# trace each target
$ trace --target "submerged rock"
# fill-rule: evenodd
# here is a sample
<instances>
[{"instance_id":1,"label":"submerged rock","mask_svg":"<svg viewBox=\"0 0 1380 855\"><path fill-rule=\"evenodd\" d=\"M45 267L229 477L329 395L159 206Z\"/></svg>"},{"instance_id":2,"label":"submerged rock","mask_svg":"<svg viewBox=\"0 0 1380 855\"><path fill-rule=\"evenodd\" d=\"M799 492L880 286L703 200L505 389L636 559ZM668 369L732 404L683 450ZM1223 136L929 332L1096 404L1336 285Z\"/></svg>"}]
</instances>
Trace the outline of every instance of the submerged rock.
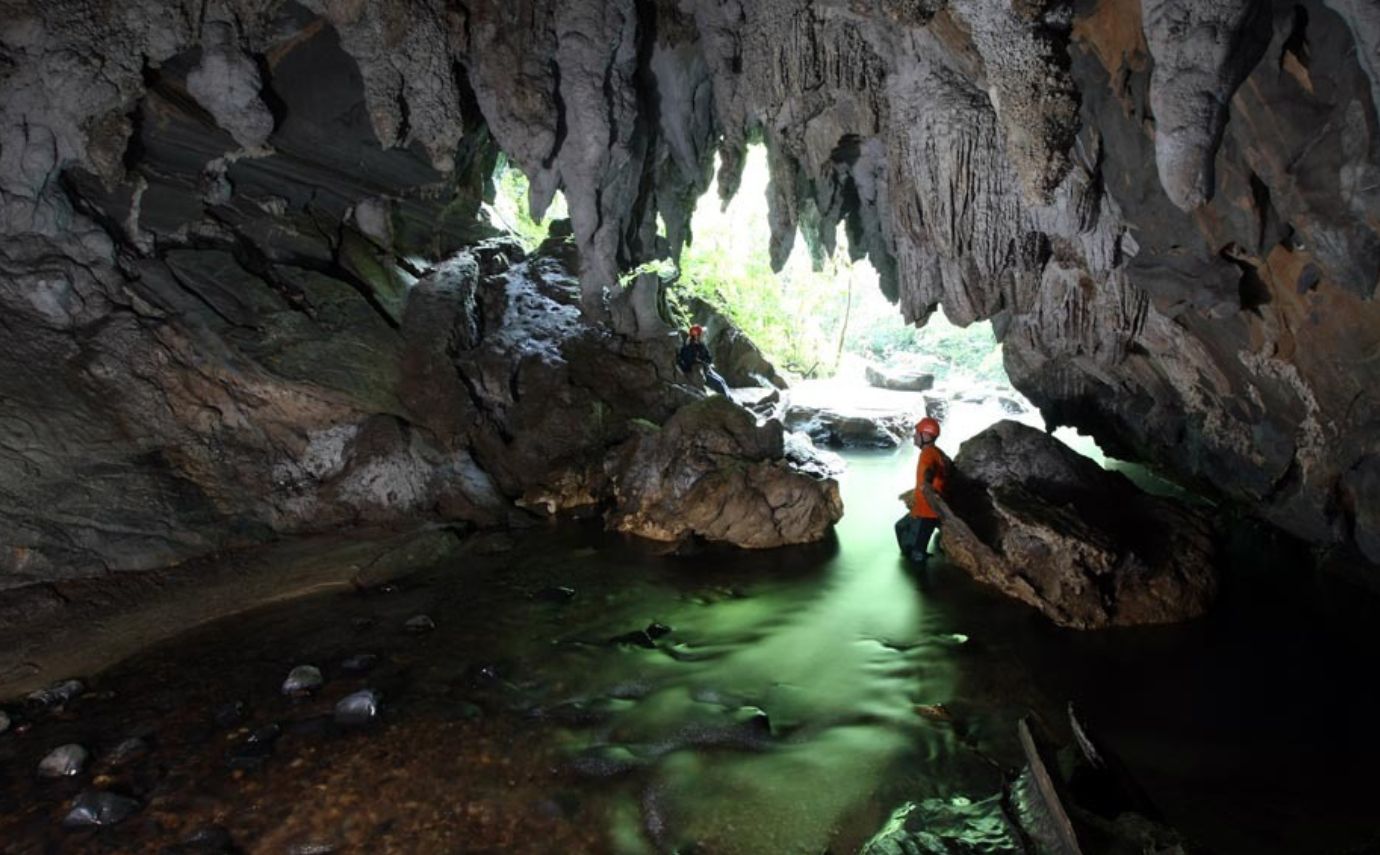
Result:
<instances>
[{"instance_id":1,"label":"submerged rock","mask_svg":"<svg viewBox=\"0 0 1380 855\"><path fill-rule=\"evenodd\" d=\"M572 588L565 586L552 586L533 592L530 597L533 601L552 603L567 603L575 597L576 591Z\"/></svg>"},{"instance_id":2,"label":"submerged rock","mask_svg":"<svg viewBox=\"0 0 1380 855\"><path fill-rule=\"evenodd\" d=\"M956 460L947 503L941 508L943 549L949 559L977 579L1035 607L1063 626L1082 628L1168 623L1196 617L1206 611L1217 591L1213 526L1205 514L1179 501L1145 493L1121 474L1106 470L1039 430L1005 420L966 442Z\"/></svg>"},{"instance_id":3,"label":"submerged rock","mask_svg":"<svg viewBox=\"0 0 1380 855\"><path fill-rule=\"evenodd\" d=\"M909 803L894 812L886 827L864 845L860 855L964 855L981 853L985 855L1024 855L1030 851L1022 844L1020 831L1004 812L1000 794L976 802L960 797L949 799L928 799L918 803Z\"/></svg>"},{"instance_id":4,"label":"submerged rock","mask_svg":"<svg viewBox=\"0 0 1380 855\"><path fill-rule=\"evenodd\" d=\"M123 766L146 755L150 751L150 746L144 739L137 737L131 737L122 741L114 747L104 759L104 763L113 767Z\"/></svg>"},{"instance_id":5,"label":"submerged rock","mask_svg":"<svg viewBox=\"0 0 1380 855\"><path fill-rule=\"evenodd\" d=\"M370 724L376 720L379 712L379 703L377 695L373 690L366 689L351 694L340 700L334 708L334 720L337 724L345 726L361 726Z\"/></svg>"},{"instance_id":6,"label":"submerged rock","mask_svg":"<svg viewBox=\"0 0 1380 855\"><path fill-rule=\"evenodd\" d=\"M435 629L436 625L433 619L427 615L423 614L419 614L410 618L405 622L404 627L407 631L415 634L419 634L429 632Z\"/></svg>"},{"instance_id":7,"label":"submerged rock","mask_svg":"<svg viewBox=\"0 0 1380 855\"><path fill-rule=\"evenodd\" d=\"M170 849L169 855L193 855L193 853L228 853L237 851L233 838L229 831L223 827L218 825L201 827L182 840L180 844Z\"/></svg>"},{"instance_id":8,"label":"submerged rock","mask_svg":"<svg viewBox=\"0 0 1380 855\"><path fill-rule=\"evenodd\" d=\"M282 685L281 690L284 695L299 697L313 693L323 685L324 681L321 671L313 665L302 665L292 669Z\"/></svg>"},{"instance_id":9,"label":"submerged rock","mask_svg":"<svg viewBox=\"0 0 1380 855\"><path fill-rule=\"evenodd\" d=\"M717 395L682 407L662 428L645 428L605 463L613 484L615 507L606 517L610 528L661 541L674 541L693 536L749 548L765 548L821 540L843 513L836 481L814 478L797 470L784 456L784 433L778 421L758 425L751 413Z\"/></svg>"},{"instance_id":10,"label":"submerged rock","mask_svg":"<svg viewBox=\"0 0 1380 855\"><path fill-rule=\"evenodd\" d=\"M615 777L631 772L648 765L649 760L636 754L626 746L616 745L601 745L587 748L571 759L571 766L579 774L590 777L599 778Z\"/></svg>"},{"instance_id":11,"label":"submerged rock","mask_svg":"<svg viewBox=\"0 0 1380 855\"><path fill-rule=\"evenodd\" d=\"M79 744L68 744L59 747L50 752L40 763L38 767L39 776L52 779L78 776L83 771L90 756L88 751Z\"/></svg>"},{"instance_id":12,"label":"submerged rock","mask_svg":"<svg viewBox=\"0 0 1380 855\"><path fill-rule=\"evenodd\" d=\"M55 708L63 706L70 702L85 692L85 686L80 680L68 679L56 683L46 688L34 691L27 696L29 701L44 708Z\"/></svg>"},{"instance_id":13,"label":"submerged rock","mask_svg":"<svg viewBox=\"0 0 1380 855\"><path fill-rule=\"evenodd\" d=\"M235 727L243 721L246 713L246 705L241 701L232 701L217 708L213 717L215 724L219 727L225 729Z\"/></svg>"},{"instance_id":14,"label":"submerged rock","mask_svg":"<svg viewBox=\"0 0 1380 855\"><path fill-rule=\"evenodd\" d=\"M282 734L282 727L274 722L260 728L249 735L246 740L231 751L227 758L227 765L232 769L251 771L259 770L273 753L275 744Z\"/></svg>"},{"instance_id":15,"label":"submerged rock","mask_svg":"<svg viewBox=\"0 0 1380 855\"><path fill-rule=\"evenodd\" d=\"M11 719L7 713L3 710L0 710L0 734L3 734L8 731L11 725Z\"/></svg>"},{"instance_id":16,"label":"submerged rock","mask_svg":"<svg viewBox=\"0 0 1380 855\"><path fill-rule=\"evenodd\" d=\"M376 654L365 653L351 656L341 662L341 669L350 673L362 673L373 669L377 663L379 658Z\"/></svg>"},{"instance_id":17,"label":"submerged rock","mask_svg":"<svg viewBox=\"0 0 1380 855\"><path fill-rule=\"evenodd\" d=\"M87 791L79 795L63 821L63 827L74 829L111 826L119 823L130 817L140 809L140 803L136 800L105 791Z\"/></svg>"}]
</instances>

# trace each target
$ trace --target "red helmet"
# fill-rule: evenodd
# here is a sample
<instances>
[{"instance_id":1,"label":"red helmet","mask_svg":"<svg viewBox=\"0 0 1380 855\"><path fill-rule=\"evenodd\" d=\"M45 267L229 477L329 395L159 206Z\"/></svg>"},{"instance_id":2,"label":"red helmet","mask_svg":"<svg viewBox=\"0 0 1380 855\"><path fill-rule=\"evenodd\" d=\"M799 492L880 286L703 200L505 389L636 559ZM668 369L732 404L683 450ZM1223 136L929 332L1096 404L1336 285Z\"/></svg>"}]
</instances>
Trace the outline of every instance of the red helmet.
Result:
<instances>
[{"instance_id":1,"label":"red helmet","mask_svg":"<svg viewBox=\"0 0 1380 855\"><path fill-rule=\"evenodd\" d=\"M915 429L917 433L928 436L933 439L937 438L940 434L940 423L934 418L927 417L921 419L917 424Z\"/></svg>"},{"instance_id":2,"label":"red helmet","mask_svg":"<svg viewBox=\"0 0 1380 855\"><path fill-rule=\"evenodd\" d=\"M696 324L689 327L689 336L692 338L699 338L703 333L703 326Z\"/></svg>"}]
</instances>

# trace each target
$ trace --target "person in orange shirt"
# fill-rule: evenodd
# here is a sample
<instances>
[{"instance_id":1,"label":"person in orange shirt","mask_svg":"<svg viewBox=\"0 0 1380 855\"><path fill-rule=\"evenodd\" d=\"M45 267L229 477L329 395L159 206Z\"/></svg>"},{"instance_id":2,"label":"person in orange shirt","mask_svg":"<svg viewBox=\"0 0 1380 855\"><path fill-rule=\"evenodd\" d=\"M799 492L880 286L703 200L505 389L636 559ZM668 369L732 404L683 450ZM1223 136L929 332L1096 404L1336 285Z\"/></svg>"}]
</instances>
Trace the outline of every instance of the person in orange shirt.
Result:
<instances>
[{"instance_id":1,"label":"person in orange shirt","mask_svg":"<svg viewBox=\"0 0 1380 855\"><path fill-rule=\"evenodd\" d=\"M910 560L923 566L927 562L929 541L939 526L939 515L923 494L927 485L938 495L944 495L948 461L935 444L940 432L939 421L926 416L917 423L913 442L921 450L916 472L916 484L910 513L896 523L895 528L900 549Z\"/></svg>"}]
</instances>

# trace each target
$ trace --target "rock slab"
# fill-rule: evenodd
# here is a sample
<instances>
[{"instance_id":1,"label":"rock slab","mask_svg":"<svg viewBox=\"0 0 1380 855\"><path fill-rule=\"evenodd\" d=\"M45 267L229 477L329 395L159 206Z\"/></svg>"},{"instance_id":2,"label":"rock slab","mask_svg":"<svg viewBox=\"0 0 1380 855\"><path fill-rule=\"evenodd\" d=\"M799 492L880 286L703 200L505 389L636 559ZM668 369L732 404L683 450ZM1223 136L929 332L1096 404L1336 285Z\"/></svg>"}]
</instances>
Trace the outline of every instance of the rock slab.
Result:
<instances>
[{"instance_id":1,"label":"rock slab","mask_svg":"<svg viewBox=\"0 0 1380 855\"><path fill-rule=\"evenodd\" d=\"M948 558L978 580L1037 608L1060 626L1083 629L1170 623L1201 616L1217 594L1214 528L1206 514L1177 500L1144 493L1124 476L1104 469L1043 432L1012 421L1002 421L965 443L956 459L947 502L942 503L942 544Z\"/></svg>"},{"instance_id":2,"label":"rock slab","mask_svg":"<svg viewBox=\"0 0 1380 855\"><path fill-rule=\"evenodd\" d=\"M677 541L692 535L749 548L766 548L822 540L844 512L836 480L811 477L785 458L784 430L778 421L757 422L750 412L717 395L683 407L660 428L649 426L628 442L604 464L615 496L615 507L607 517L609 528L660 541Z\"/></svg>"}]
</instances>

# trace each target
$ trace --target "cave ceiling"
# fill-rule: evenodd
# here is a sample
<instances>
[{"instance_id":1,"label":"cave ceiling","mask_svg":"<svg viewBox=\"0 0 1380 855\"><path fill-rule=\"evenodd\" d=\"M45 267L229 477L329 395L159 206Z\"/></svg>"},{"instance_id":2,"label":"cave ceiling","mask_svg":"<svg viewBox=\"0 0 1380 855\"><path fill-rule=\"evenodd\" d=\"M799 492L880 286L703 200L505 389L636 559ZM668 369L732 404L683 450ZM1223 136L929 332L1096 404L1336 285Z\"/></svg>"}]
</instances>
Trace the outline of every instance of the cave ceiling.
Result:
<instances>
[{"instance_id":1,"label":"cave ceiling","mask_svg":"<svg viewBox=\"0 0 1380 855\"><path fill-rule=\"evenodd\" d=\"M190 294L228 327L255 328L251 292L289 305L331 282L349 291L348 333L381 353L398 348L409 287L450 254L489 236L475 216L498 150L528 174L536 214L561 191L568 201L584 317L618 325L609 305L621 273L690 242L690 212L714 180L731 196L749 143L765 142L770 160L771 257L782 264L797 239L829 249L841 224L906 319L920 324L938 308L960 325L990 319L1003 342L1008 374L1052 422L1086 429L1116 455L1150 462L1185 483L1243 505L1301 538L1380 561L1380 317L1374 297L1380 265L1380 8L1367 0L1077 0L553 0L218 2L5 2L0 2L0 320L6 333L5 471L54 483L77 477L72 458L126 472L134 446L187 479L176 442L131 440L164 429L99 413L91 390L156 398L160 365L131 363L125 342L156 334L212 388L226 359L193 330L149 333L161 311L143 288ZM338 405L304 397L259 406L250 420L267 435ZM345 389L355 411L408 415L388 379ZM63 437L37 453L21 439L36 432ZM186 414L167 436L202 430ZM146 485L162 496L180 481Z\"/></svg>"}]
</instances>

